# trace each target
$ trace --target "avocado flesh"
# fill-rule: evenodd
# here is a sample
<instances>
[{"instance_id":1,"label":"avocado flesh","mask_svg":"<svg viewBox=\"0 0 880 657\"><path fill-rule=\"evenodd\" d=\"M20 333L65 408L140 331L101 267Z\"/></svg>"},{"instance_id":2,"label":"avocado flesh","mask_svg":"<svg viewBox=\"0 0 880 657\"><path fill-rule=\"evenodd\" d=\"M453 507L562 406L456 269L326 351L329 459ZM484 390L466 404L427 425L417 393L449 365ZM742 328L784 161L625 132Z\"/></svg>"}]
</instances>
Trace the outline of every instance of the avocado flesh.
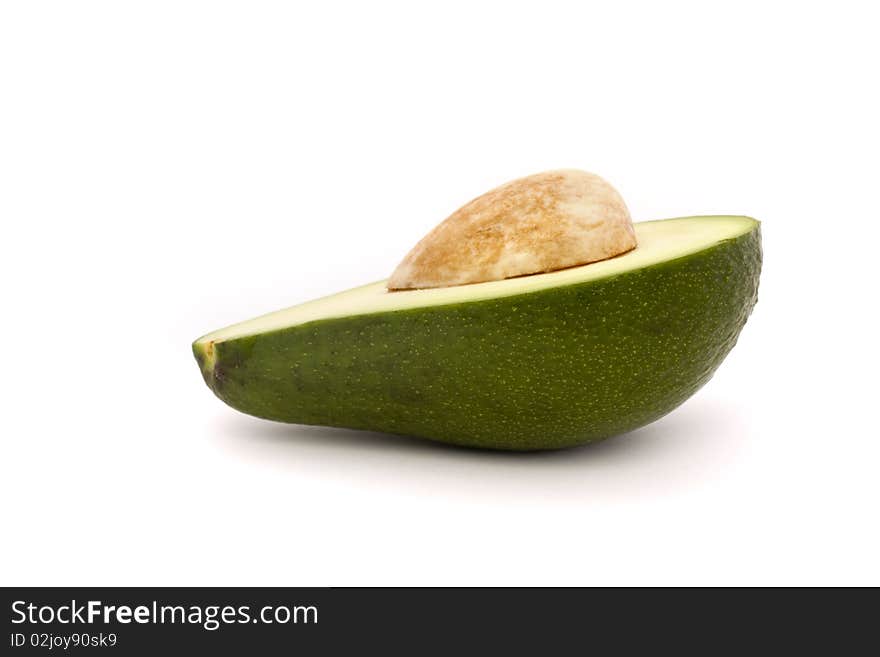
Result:
<instances>
[{"instance_id":1,"label":"avocado flesh","mask_svg":"<svg viewBox=\"0 0 880 657\"><path fill-rule=\"evenodd\" d=\"M593 442L643 426L676 408L706 382L733 346L756 300L761 261L760 223L745 216L705 216L635 223L638 248L616 258L550 273L455 287L388 293L384 280L208 333L192 345L206 383L220 399L241 412L276 421L344 427L410 435L467 446L513 450L552 449Z\"/></svg>"}]
</instances>

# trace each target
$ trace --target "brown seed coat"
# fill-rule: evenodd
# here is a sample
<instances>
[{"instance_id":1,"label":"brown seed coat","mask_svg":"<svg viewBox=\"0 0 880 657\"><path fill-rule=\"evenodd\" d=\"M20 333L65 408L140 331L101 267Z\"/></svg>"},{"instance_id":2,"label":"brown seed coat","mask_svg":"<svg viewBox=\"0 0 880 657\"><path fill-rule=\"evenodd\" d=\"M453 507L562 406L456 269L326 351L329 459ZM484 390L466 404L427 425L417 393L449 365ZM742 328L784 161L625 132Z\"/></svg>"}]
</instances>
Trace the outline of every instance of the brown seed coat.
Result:
<instances>
[{"instance_id":1,"label":"brown seed coat","mask_svg":"<svg viewBox=\"0 0 880 657\"><path fill-rule=\"evenodd\" d=\"M436 227L415 246L399 265L388 281L388 290L422 289L491 281L556 270L610 258L635 248L636 240L629 213L621 197L611 185L597 175L577 170L559 170L537 174L509 182L469 202Z\"/></svg>"}]
</instances>

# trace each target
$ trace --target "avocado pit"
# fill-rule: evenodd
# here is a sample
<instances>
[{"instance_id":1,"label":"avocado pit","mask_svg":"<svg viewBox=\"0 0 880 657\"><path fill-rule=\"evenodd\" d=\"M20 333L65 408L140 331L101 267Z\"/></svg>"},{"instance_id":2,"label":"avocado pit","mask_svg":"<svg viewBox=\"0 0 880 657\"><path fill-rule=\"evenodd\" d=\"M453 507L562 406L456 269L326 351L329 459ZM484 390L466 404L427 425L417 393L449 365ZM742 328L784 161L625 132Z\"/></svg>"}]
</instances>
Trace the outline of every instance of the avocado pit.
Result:
<instances>
[{"instance_id":1,"label":"avocado pit","mask_svg":"<svg viewBox=\"0 0 880 657\"><path fill-rule=\"evenodd\" d=\"M592 173L572 169L544 172L509 182L474 199L456 211L418 242L398 266L388 281L387 289L391 291L445 287L500 280L563 269L608 259L636 248L636 238L630 214L621 196L607 181Z\"/></svg>"}]
</instances>

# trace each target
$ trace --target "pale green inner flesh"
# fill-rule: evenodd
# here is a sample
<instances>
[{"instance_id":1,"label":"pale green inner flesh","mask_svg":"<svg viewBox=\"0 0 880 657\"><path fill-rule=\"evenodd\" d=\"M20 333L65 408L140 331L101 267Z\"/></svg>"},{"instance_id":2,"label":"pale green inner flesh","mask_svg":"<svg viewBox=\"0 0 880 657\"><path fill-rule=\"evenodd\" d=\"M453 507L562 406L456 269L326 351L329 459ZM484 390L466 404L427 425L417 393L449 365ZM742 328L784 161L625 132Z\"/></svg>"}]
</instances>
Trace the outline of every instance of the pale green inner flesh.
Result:
<instances>
[{"instance_id":1,"label":"pale green inner flesh","mask_svg":"<svg viewBox=\"0 0 880 657\"><path fill-rule=\"evenodd\" d=\"M212 332L198 339L197 343L216 342L274 330L322 319L482 300L526 293L593 280L648 266L697 252L723 241L749 232L757 223L754 219L740 216L707 216L682 218L636 223L635 228L638 246L634 250L607 260L547 273L489 282L443 288L388 292L383 280L265 315Z\"/></svg>"}]
</instances>

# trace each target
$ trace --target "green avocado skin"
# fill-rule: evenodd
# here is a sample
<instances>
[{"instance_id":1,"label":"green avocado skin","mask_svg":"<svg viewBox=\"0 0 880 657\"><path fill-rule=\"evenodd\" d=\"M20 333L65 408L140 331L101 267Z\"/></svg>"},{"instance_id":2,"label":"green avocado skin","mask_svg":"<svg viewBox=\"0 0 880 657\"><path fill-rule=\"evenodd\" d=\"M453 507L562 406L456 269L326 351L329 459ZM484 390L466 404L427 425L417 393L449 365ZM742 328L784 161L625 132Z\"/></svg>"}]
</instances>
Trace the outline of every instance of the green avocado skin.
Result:
<instances>
[{"instance_id":1,"label":"green avocado skin","mask_svg":"<svg viewBox=\"0 0 880 657\"><path fill-rule=\"evenodd\" d=\"M598 441L645 425L670 412L705 384L733 346L755 303L762 257L759 223L751 231L694 254L608 278L502 298L329 319L217 343L211 368L198 345L193 346L206 382L218 397L240 412L283 422L354 428L414 436L465 446L506 450L536 450L562 448Z\"/></svg>"}]
</instances>

